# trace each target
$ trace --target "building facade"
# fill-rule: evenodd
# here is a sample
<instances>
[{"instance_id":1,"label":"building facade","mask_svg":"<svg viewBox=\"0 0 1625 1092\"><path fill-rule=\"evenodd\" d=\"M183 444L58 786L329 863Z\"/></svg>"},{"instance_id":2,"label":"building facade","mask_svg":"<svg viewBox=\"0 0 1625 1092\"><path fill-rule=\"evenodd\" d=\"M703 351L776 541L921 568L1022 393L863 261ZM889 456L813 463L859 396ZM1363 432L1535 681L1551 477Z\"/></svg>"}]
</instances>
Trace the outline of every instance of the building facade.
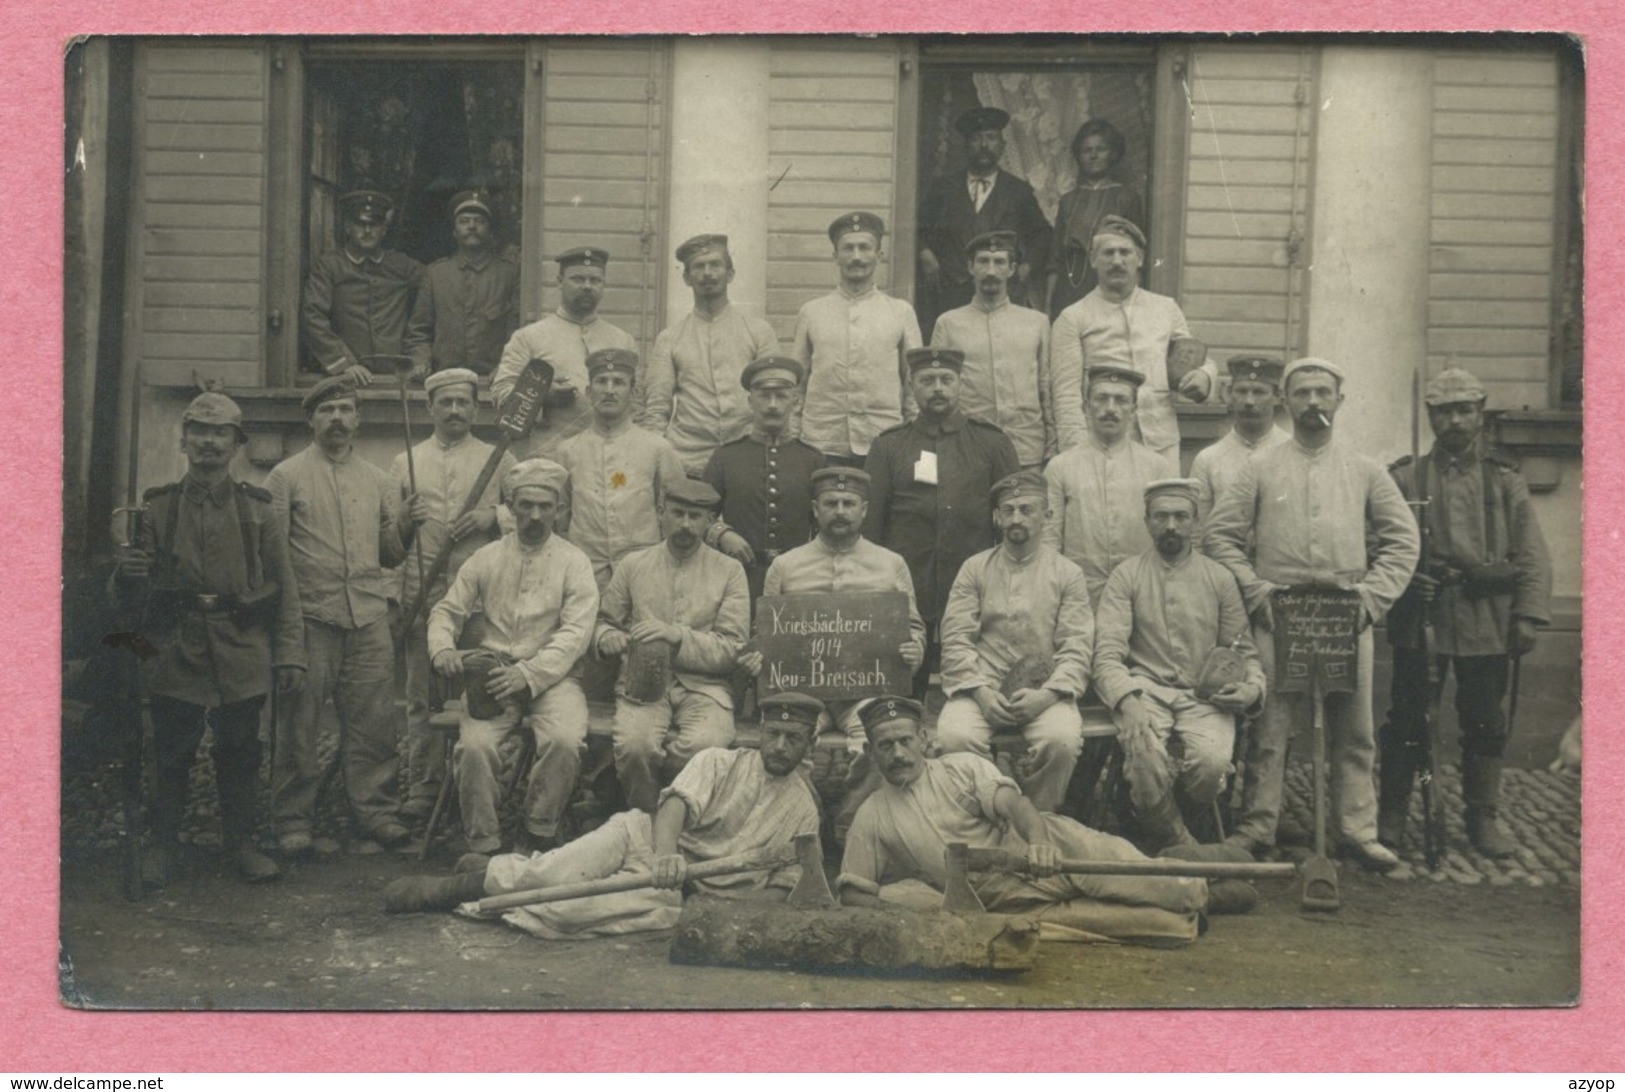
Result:
<instances>
[{"instance_id":1,"label":"building facade","mask_svg":"<svg viewBox=\"0 0 1625 1092\"><path fill-rule=\"evenodd\" d=\"M426 262L451 250L443 200L470 181L488 187L498 203L498 242L520 261L525 322L553 308L551 255L575 245L600 245L612 254L602 314L648 346L691 303L671 250L699 231L728 233L736 266L735 304L767 318L788 343L799 305L834 285L826 224L852 208L879 212L891 227L879 280L891 294L916 300L917 202L933 176L959 168L952 116L979 101L1012 114L1003 167L1029 180L1049 218L1074 179L1068 144L1081 121L1104 116L1127 138L1118 176L1144 199L1149 239L1146 285L1175 299L1218 360L1238 351L1331 357L1351 373L1342 428L1385 459L1410 451L1410 375L1460 364L1487 381L1494 439L1522 460L1555 552L1558 620L1539 658L1551 718L1567 720L1579 696L1583 95L1577 54L1557 37L1248 39L1062 36L1009 38L185 39L93 39L69 53L65 546L69 578L104 559L110 515L136 488L175 479L184 467L176 443L180 411L203 382L221 384L245 406L251 443L241 473L254 480L306 441L298 392L314 378L299 342L300 290L311 261L336 244L334 196L362 180L392 191L400 205L389 243ZM402 444L396 392L367 392L362 453L384 466ZM1221 409L1182 408L1186 459L1223 429Z\"/></svg>"}]
</instances>

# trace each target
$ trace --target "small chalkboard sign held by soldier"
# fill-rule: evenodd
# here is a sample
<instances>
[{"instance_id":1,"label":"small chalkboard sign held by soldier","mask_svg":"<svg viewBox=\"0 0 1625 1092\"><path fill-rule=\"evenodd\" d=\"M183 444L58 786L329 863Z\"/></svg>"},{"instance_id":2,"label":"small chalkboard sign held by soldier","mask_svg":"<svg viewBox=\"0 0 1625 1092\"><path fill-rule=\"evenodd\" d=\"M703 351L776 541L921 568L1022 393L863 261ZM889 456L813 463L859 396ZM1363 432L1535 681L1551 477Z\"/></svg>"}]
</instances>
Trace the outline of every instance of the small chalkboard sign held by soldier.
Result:
<instances>
[{"instance_id":1,"label":"small chalkboard sign held by soldier","mask_svg":"<svg viewBox=\"0 0 1625 1092\"><path fill-rule=\"evenodd\" d=\"M1335 870L1327 856L1327 747L1324 702L1326 694L1355 692L1362 601L1357 591L1313 586L1300 586L1278 590L1271 596L1276 638L1276 693L1310 693L1313 726L1314 856L1304 864L1301 906L1306 910L1336 911L1340 906Z\"/></svg>"}]
</instances>

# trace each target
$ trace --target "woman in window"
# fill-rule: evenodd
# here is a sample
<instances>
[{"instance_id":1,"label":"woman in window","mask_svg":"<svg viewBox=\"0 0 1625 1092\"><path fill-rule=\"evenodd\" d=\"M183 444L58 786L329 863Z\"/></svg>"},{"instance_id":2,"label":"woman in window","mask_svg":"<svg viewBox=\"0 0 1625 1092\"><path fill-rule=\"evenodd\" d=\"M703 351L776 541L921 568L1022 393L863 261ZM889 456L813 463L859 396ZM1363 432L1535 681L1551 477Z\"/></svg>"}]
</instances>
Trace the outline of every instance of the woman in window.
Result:
<instances>
[{"instance_id":1,"label":"woman in window","mask_svg":"<svg viewBox=\"0 0 1625 1092\"><path fill-rule=\"evenodd\" d=\"M1107 121L1095 117L1081 126L1072 141L1071 152L1077 167L1077 187L1060 198L1056 220L1056 245L1052 246L1047 288L1047 308L1051 319L1093 289L1097 280L1087 251L1096 227L1106 215L1118 215L1145 229L1144 206L1139 194L1111 176L1126 154L1126 141L1120 131Z\"/></svg>"}]
</instances>

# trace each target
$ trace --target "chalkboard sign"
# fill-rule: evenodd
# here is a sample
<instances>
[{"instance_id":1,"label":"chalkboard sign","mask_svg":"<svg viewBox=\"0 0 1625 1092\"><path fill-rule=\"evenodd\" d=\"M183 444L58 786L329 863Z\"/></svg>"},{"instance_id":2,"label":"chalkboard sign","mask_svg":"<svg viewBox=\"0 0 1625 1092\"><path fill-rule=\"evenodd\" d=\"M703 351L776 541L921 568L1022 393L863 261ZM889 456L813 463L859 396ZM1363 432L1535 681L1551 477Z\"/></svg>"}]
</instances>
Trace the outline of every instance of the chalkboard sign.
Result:
<instances>
[{"instance_id":1,"label":"chalkboard sign","mask_svg":"<svg viewBox=\"0 0 1625 1092\"><path fill-rule=\"evenodd\" d=\"M756 604L756 644L763 656L763 669L758 681L760 695L794 691L824 700L845 700L889 694L908 694L912 688L912 672L899 653L899 646L909 639L908 596L901 592L763 596Z\"/></svg>"},{"instance_id":2,"label":"chalkboard sign","mask_svg":"<svg viewBox=\"0 0 1625 1092\"><path fill-rule=\"evenodd\" d=\"M1273 689L1279 693L1311 692L1317 679L1321 694L1355 691L1361 599L1357 591L1320 588L1296 587L1272 594L1276 671Z\"/></svg>"}]
</instances>

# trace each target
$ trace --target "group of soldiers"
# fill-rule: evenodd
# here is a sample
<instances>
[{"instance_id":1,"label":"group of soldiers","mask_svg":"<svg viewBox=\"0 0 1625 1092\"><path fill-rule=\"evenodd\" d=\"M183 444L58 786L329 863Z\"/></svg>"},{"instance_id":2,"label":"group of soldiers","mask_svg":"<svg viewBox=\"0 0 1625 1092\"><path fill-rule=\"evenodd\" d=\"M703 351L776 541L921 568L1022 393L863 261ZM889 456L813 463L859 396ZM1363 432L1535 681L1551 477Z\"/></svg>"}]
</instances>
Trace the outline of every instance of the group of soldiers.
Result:
<instances>
[{"instance_id":1,"label":"group of soldiers","mask_svg":"<svg viewBox=\"0 0 1625 1092\"><path fill-rule=\"evenodd\" d=\"M1139 286L1146 239L1130 220L1105 216L1090 242L1096 286L1055 321L1009 298L1023 246L1013 231L978 234L959 256L975 295L939 317L927 346L910 304L875 287L886 227L878 215L854 211L829 225L838 287L802 306L788 352L768 325L729 304L733 265L725 235L698 235L674 252L695 304L640 357L633 338L598 316L610 256L591 246L558 255L559 309L520 328L515 263L493 252L490 203L471 190L451 204L458 253L424 269L383 247L389 200L370 191L341 200L347 244L313 269L305 311L307 343L327 373L302 400L313 443L272 470L263 489L232 479L229 465L245 441L240 409L221 392L202 393L182 416L183 481L148 491L137 543L120 553L116 591L140 606L161 650L145 670L160 778L149 814L160 858L176 843L194 751L211 728L227 844L246 880L272 879L280 867L256 839L261 708L276 688L269 812L280 856L313 850L324 708L337 710L342 787L364 851L402 847L420 833L446 772L431 712L460 686L464 697L451 764L467 851L451 877L420 877L392 890L393 909L417 909L642 869L651 881L643 892L511 910L508 919L542 936L669 925L691 866L826 828L844 847L837 889L848 904L940 899L947 842L1019 849L1030 874L982 879L984 902L997 910L1062 905L1090 932L1163 944L1193 939L1203 914L1248 903L1247 895L1192 879L1055 875L1061 856L1137 860L1141 849L1061 815L1091 717L1115 727L1142 848L1171 856L1249 860L1288 837L1281 810L1289 740L1308 720L1307 695L1273 693L1272 594L1306 584L1357 591L1361 607L1354 692L1324 697L1331 738L1333 831L1352 858L1377 871L1396 865L1432 680L1418 625L1389 618L1395 682L1378 777L1373 625L1394 613L1431 621L1439 662L1456 670L1468 836L1486 856L1512 852L1496 821L1509 657L1528 652L1547 619L1551 566L1518 469L1483 445L1485 388L1461 368L1435 375L1425 391L1434 449L1387 469L1335 433L1351 377L1334 361L1245 355L1171 376L1169 345L1190 335L1176 302ZM896 652L915 673L913 692L827 701L760 688L760 745L731 750L748 679L764 666L752 639L752 606L761 596L890 592L907 596L909 623ZM369 358L409 356L425 390L434 434L381 470L355 452ZM484 396L500 409L533 358L552 367L549 447L519 460L471 434ZM591 698L613 699L612 764L629 810L570 842L565 813L583 778ZM1202 401L1224 390L1232 427L1180 476L1175 394ZM693 882L708 892L783 896L794 868ZM407 760L400 769L390 600L404 609ZM1214 807L1239 761L1244 771L1234 829L1221 830ZM501 793L522 760L518 831L504 837ZM997 738L1024 738L1027 753L1007 773L991 761ZM932 730L921 699L936 685L945 698ZM1214 678L1213 651L1227 650L1232 671Z\"/></svg>"}]
</instances>

